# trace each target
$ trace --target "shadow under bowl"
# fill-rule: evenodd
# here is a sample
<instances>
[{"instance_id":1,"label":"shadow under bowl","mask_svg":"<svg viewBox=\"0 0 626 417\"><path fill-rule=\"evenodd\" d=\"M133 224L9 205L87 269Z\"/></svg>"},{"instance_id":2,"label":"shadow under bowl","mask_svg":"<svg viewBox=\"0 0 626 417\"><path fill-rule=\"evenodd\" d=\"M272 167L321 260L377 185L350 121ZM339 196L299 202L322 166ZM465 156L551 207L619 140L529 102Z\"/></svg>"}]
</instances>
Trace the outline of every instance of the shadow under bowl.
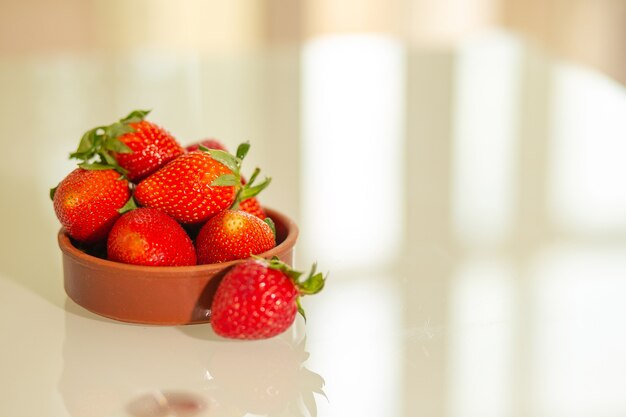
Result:
<instances>
[{"instance_id":1,"label":"shadow under bowl","mask_svg":"<svg viewBox=\"0 0 626 417\"><path fill-rule=\"evenodd\" d=\"M96 314L120 321L143 324L166 325L180 325L209 322L211 303L218 285L225 273L233 266L243 261L241 260L215 264L175 267L140 266L114 262L89 254L75 246L62 228L57 236L63 259L64 285L67 294L75 303ZM294 248L298 235L297 225L285 215L272 209L265 209L268 215L275 222L277 235L277 247L258 255L265 258L277 257L287 264L292 265Z\"/></svg>"}]
</instances>

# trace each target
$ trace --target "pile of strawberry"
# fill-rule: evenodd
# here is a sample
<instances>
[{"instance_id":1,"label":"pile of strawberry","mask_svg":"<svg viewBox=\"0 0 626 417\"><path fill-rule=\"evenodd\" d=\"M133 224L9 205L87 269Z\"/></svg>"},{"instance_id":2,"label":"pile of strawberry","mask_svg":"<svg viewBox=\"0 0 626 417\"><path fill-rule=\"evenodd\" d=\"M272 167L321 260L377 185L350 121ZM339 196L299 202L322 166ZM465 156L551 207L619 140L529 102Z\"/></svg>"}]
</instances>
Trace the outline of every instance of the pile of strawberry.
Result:
<instances>
[{"instance_id":1,"label":"pile of strawberry","mask_svg":"<svg viewBox=\"0 0 626 417\"><path fill-rule=\"evenodd\" d=\"M255 185L260 170L256 168L247 182L242 176L241 167L250 145L241 144L232 156L218 140L210 139L183 148L167 130L145 119L149 111L136 110L114 124L94 128L84 134L77 149L69 157L79 161L78 166L50 191L56 215L67 233L78 246L86 250L105 245L107 259L123 263L152 266L185 266L243 260L227 273L219 287L212 308L212 324L217 333L227 337L246 338L270 337L283 331L294 321L296 311L301 311L298 295L317 293L323 287L324 277L313 270L306 280L300 280L300 274L278 260L247 259L276 247L275 227L257 199L257 195L270 184L270 177Z\"/></svg>"}]
</instances>

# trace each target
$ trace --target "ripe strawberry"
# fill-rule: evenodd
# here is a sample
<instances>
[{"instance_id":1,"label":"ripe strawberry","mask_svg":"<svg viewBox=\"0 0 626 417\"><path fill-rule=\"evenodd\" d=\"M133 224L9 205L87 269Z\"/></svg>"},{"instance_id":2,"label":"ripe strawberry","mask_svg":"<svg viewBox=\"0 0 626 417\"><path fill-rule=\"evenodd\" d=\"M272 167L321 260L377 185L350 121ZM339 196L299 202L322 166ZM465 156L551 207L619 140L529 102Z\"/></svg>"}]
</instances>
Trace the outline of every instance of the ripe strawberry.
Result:
<instances>
[{"instance_id":1,"label":"ripe strawberry","mask_svg":"<svg viewBox=\"0 0 626 417\"><path fill-rule=\"evenodd\" d=\"M111 169L103 170L89 170L81 168L77 168L63 179L57 187L51 190L51 194L54 204L55 214L69 235L76 240L83 243L94 243L104 239L111 228L120 215L119 210L123 208L130 198L129 182L121 178L119 173Z\"/></svg>"},{"instance_id":2,"label":"ripe strawberry","mask_svg":"<svg viewBox=\"0 0 626 417\"><path fill-rule=\"evenodd\" d=\"M315 273L315 264L306 280L300 280L302 273L293 270L287 265L277 259L267 260L256 259L239 263L227 273L218 287L211 308L211 325L216 333L224 337L240 339L262 339L275 336L287 330L295 320L296 311L304 315L298 296L318 293L323 287L326 278L320 273Z\"/></svg>"},{"instance_id":3,"label":"ripe strawberry","mask_svg":"<svg viewBox=\"0 0 626 417\"><path fill-rule=\"evenodd\" d=\"M230 208L242 210L256 216L263 220L267 218L267 216L260 203L256 197L250 197L241 201L238 207L236 203ZM186 149L188 153L199 149L202 147L209 149L222 150L228 152L226 146L216 139L210 138L187 146ZM243 185L247 184L245 178L241 175L241 184ZM256 176L259 172L258 168L254 173L251 179L253 181Z\"/></svg>"},{"instance_id":4,"label":"ripe strawberry","mask_svg":"<svg viewBox=\"0 0 626 417\"><path fill-rule=\"evenodd\" d=\"M195 151L191 153L184 154L138 184L135 191L135 198L140 205L156 208L164 211L178 221L185 224L195 224L203 222L215 214L230 207L235 199L236 195L236 186L214 186L215 180L224 175L233 175L232 171L223 164L215 160L207 153L200 151Z\"/></svg>"},{"instance_id":5,"label":"ripe strawberry","mask_svg":"<svg viewBox=\"0 0 626 417\"><path fill-rule=\"evenodd\" d=\"M183 266L196 264L195 250L191 240L182 227L173 219L161 211L149 208L139 208L126 213L116 221L109 234L107 245L107 254L109 260L131 264L155 266Z\"/></svg>"},{"instance_id":6,"label":"ripe strawberry","mask_svg":"<svg viewBox=\"0 0 626 417\"><path fill-rule=\"evenodd\" d=\"M252 197L242 201L239 205L239 210L246 212L255 216L263 220L267 219L267 215L263 209L259 201L256 197Z\"/></svg>"},{"instance_id":7,"label":"ripe strawberry","mask_svg":"<svg viewBox=\"0 0 626 417\"><path fill-rule=\"evenodd\" d=\"M208 138L195 143L189 145L185 148L187 152L191 152L197 150L202 146L208 149L213 149L217 150L228 151L225 145L218 140L214 138Z\"/></svg>"},{"instance_id":8,"label":"ripe strawberry","mask_svg":"<svg viewBox=\"0 0 626 417\"><path fill-rule=\"evenodd\" d=\"M126 175L131 182L137 182L151 174L178 156L184 153L183 149L169 132L153 123L144 120L149 111L136 110L121 120L108 126L97 127L86 132L83 136L76 152L72 153L70 157L83 161L80 166L94 165L91 161L97 155L100 159L95 165L111 167Z\"/></svg>"},{"instance_id":9,"label":"ripe strawberry","mask_svg":"<svg viewBox=\"0 0 626 417\"><path fill-rule=\"evenodd\" d=\"M217 263L246 258L252 255L260 254L274 247L276 243L274 233L270 225L252 214L237 210L224 210L213 217L201 228L196 240L196 251L199 264Z\"/></svg>"},{"instance_id":10,"label":"ripe strawberry","mask_svg":"<svg viewBox=\"0 0 626 417\"><path fill-rule=\"evenodd\" d=\"M161 209L181 223L186 224L198 224L204 222L217 213L229 208L243 197L247 198L259 192L269 184L269 179L256 186L249 184L242 186L240 179L240 169L242 161L250 146L242 143L237 152L237 157L223 151L203 149L182 155L158 171L139 183L135 191L135 197L141 205Z\"/></svg>"}]
</instances>

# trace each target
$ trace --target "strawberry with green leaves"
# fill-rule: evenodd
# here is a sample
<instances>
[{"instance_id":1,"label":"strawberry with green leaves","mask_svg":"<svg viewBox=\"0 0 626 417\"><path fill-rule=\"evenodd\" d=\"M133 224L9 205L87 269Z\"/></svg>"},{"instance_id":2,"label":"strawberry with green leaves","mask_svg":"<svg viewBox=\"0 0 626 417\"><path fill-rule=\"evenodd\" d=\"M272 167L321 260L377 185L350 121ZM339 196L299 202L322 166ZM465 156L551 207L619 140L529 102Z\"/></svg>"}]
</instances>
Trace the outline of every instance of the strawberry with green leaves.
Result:
<instances>
[{"instance_id":1,"label":"strawberry with green leaves","mask_svg":"<svg viewBox=\"0 0 626 417\"><path fill-rule=\"evenodd\" d=\"M249 149L249 144L245 143L238 147L236 155L220 150L213 150L202 147L198 150L180 156L138 184L134 195L139 205L160 209L181 223L188 225L202 224L216 214L229 208L238 206L238 201L255 196L269 184L269 178L254 186L252 181L245 185L241 185L241 165Z\"/></svg>"},{"instance_id":2,"label":"strawberry with green leaves","mask_svg":"<svg viewBox=\"0 0 626 417\"><path fill-rule=\"evenodd\" d=\"M256 216L263 220L267 218L267 214L262 207L257 197L252 196L242 200L239 204L238 209L247 212ZM199 149L202 147L209 149L220 150L228 152L228 150L224 144L218 140L213 138L209 138L189 145L186 148L187 152L191 152ZM260 170L256 169L250 182L253 182ZM247 181L241 175L241 181L242 185L245 185ZM233 208L237 208L236 204Z\"/></svg>"},{"instance_id":3,"label":"strawberry with green leaves","mask_svg":"<svg viewBox=\"0 0 626 417\"><path fill-rule=\"evenodd\" d=\"M105 239L114 222L120 217L120 213L131 196L128 181L122 178L119 173L111 169L90 169L76 168L60 182L58 186L51 190L55 213L62 225L66 230L70 237L82 243L94 243Z\"/></svg>"},{"instance_id":4,"label":"strawberry with green leaves","mask_svg":"<svg viewBox=\"0 0 626 417\"><path fill-rule=\"evenodd\" d=\"M306 279L301 279L302 273L293 270L290 266L276 259L269 260L255 259L240 263L227 272L217 289L211 308L211 326L218 335L229 338L242 339L263 339L273 337L287 330L293 324L297 312L304 313L300 303L300 296L315 294L322 290L326 278L320 273L316 273L315 264Z\"/></svg>"},{"instance_id":5,"label":"strawberry with green leaves","mask_svg":"<svg viewBox=\"0 0 626 417\"><path fill-rule=\"evenodd\" d=\"M258 255L271 249L276 246L274 226L270 218L265 221L249 213L239 210L224 210L211 218L200 230L196 239L196 251L199 264L209 264L247 258L252 255Z\"/></svg>"},{"instance_id":6,"label":"strawberry with green leaves","mask_svg":"<svg viewBox=\"0 0 626 417\"><path fill-rule=\"evenodd\" d=\"M148 208L137 208L122 215L114 224L109 234L107 242L107 258L112 261L138 265L157 266L187 266L196 264L195 250L192 241L182 227L173 219L159 210Z\"/></svg>"},{"instance_id":7,"label":"strawberry with green leaves","mask_svg":"<svg viewBox=\"0 0 626 417\"><path fill-rule=\"evenodd\" d=\"M77 150L69 156L82 162L78 165L85 168L112 168L123 174L131 181L136 183L159 169L170 161L183 154L184 150L169 132L157 125L144 119L150 111L136 110L125 117L110 125L97 127L86 132L83 136Z\"/></svg>"}]
</instances>

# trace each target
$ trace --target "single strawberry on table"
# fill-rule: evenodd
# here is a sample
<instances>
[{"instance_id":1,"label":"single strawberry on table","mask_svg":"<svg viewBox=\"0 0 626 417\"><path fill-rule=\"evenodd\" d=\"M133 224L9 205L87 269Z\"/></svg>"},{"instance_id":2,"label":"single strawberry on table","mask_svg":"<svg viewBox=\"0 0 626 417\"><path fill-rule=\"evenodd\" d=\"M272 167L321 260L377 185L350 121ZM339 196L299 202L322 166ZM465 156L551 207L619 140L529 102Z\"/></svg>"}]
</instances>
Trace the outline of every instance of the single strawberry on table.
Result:
<instances>
[{"instance_id":1,"label":"single strawberry on table","mask_svg":"<svg viewBox=\"0 0 626 417\"><path fill-rule=\"evenodd\" d=\"M262 339L275 336L287 330L294 321L297 311L304 315L299 299L300 296L318 293L324 287L325 277L320 273L316 273L315 264L307 278L301 279L302 273L295 271L286 264L276 259L269 260L253 259L238 264L227 272L217 289L211 308L211 326L217 334L227 338L244 339Z\"/></svg>"},{"instance_id":2,"label":"single strawberry on table","mask_svg":"<svg viewBox=\"0 0 626 417\"><path fill-rule=\"evenodd\" d=\"M173 219L161 211L149 208L137 208L126 213L116 221L108 236L107 245L107 258L112 261L138 265L159 266L187 266L196 264L196 256L192 241L181 226Z\"/></svg>"},{"instance_id":3,"label":"single strawberry on table","mask_svg":"<svg viewBox=\"0 0 626 417\"><path fill-rule=\"evenodd\" d=\"M246 258L252 255L260 254L271 249L276 246L275 234L272 223L264 221L249 213L239 210L224 210L211 218L200 230L196 239L196 251L199 264L206 264L217 263Z\"/></svg>"},{"instance_id":4,"label":"single strawberry on table","mask_svg":"<svg viewBox=\"0 0 626 417\"><path fill-rule=\"evenodd\" d=\"M170 161L183 154L184 150L172 135L161 127L145 119L149 111L135 110L127 116L108 126L100 126L90 130L84 134L76 151L69 156L82 161L82 166L94 164L93 160L97 157L96 165L110 167L126 175L129 180L136 183L159 169Z\"/></svg>"},{"instance_id":5,"label":"single strawberry on table","mask_svg":"<svg viewBox=\"0 0 626 417\"><path fill-rule=\"evenodd\" d=\"M242 186L240 170L242 162L250 146L246 143L239 146L236 156L224 151L204 148L180 156L138 184L134 194L139 205L160 209L183 224L192 225L203 223L216 214L235 205L243 199L255 196L270 183L269 177L257 185L247 184Z\"/></svg>"},{"instance_id":6,"label":"single strawberry on table","mask_svg":"<svg viewBox=\"0 0 626 417\"><path fill-rule=\"evenodd\" d=\"M111 169L104 170L76 168L61 181L57 187L51 190L55 213L60 222L71 238L83 243L94 243L105 239L114 222L120 217L120 211L130 199L131 195L128 181L122 178L119 173Z\"/></svg>"}]
</instances>

